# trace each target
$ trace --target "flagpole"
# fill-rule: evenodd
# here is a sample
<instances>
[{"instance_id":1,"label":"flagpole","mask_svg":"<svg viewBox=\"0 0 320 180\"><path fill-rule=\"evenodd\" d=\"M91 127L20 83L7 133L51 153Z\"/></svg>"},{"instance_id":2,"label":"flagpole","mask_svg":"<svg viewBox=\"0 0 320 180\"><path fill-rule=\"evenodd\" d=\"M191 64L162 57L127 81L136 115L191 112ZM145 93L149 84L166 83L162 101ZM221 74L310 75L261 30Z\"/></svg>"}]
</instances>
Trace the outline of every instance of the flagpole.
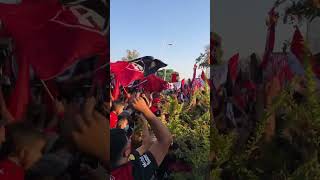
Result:
<instances>
[{"instance_id":1,"label":"flagpole","mask_svg":"<svg viewBox=\"0 0 320 180\"><path fill-rule=\"evenodd\" d=\"M43 80L41 80L42 85L43 85L51 99L53 102L55 100L52 94L47 86Z\"/></svg>"}]
</instances>

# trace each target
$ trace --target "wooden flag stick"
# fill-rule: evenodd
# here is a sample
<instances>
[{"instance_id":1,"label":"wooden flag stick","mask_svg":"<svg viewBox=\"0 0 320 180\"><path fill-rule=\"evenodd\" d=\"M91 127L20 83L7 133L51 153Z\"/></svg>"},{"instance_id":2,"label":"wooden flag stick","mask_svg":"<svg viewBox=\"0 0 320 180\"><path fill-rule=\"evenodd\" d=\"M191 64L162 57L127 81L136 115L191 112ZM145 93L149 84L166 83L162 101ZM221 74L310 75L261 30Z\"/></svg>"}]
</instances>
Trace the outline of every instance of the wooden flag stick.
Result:
<instances>
[{"instance_id":1,"label":"wooden flag stick","mask_svg":"<svg viewBox=\"0 0 320 180\"><path fill-rule=\"evenodd\" d=\"M105 64L101 66L95 70L94 69L94 73L106 67L107 67L108 63Z\"/></svg>"},{"instance_id":2,"label":"wooden flag stick","mask_svg":"<svg viewBox=\"0 0 320 180\"><path fill-rule=\"evenodd\" d=\"M41 80L41 82L44 87L52 100L53 101L55 101L55 99L52 94L43 80Z\"/></svg>"}]
</instances>

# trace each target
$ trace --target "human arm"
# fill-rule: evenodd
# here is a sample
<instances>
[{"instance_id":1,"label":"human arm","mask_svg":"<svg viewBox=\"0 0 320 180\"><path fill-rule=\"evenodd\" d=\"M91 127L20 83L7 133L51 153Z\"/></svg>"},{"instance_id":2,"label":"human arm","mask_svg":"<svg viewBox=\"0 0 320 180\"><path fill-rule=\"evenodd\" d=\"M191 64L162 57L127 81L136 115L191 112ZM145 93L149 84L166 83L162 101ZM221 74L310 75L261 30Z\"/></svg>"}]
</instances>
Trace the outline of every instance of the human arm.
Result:
<instances>
[{"instance_id":1,"label":"human arm","mask_svg":"<svg viewBox=\"0 0 320 180\"><path fill-rule=\"evenodd\" d=\"M172 138L171 134L166 126L152 113L150 109L142 98L135 98L133 101L133 106L136 110L141 112L144 115L148 122L157 139L157 141L153 143L149 150L154 157L158 165L160 165L167 153L172 142Z\"/></svg>"},{"instance_id":2,"label":"human arm","mask_svg":"<svg viewBox=\"0 0 320 180\"><path fill-rule=\"evenodd\" d=\"M141 120L142 125L143 123L142 135L143 139L142 140L142 145L137 149L136 150L140 153L138 154L143 155L148 149L149 151L149 149L153 143L152 141L152 137L150 135L149 128L148 130L148 125L146 120L142 115L140 118Z\"/></svg>"}]
</instances>

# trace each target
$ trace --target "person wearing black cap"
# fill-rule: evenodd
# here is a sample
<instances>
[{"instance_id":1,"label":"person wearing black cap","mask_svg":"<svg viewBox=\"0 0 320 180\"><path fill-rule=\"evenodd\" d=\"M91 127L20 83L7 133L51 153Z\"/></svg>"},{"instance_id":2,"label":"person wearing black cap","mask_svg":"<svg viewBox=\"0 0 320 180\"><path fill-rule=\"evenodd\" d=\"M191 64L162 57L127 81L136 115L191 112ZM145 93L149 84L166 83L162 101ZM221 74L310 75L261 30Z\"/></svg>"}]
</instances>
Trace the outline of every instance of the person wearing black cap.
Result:
<instances>
[{"instance_id":1,"label":"person wearing black cap","mask_svg":"<svg viewBox=\"0 0 320 180\"><path fill-rule=\"evenodd\" d=\"M143 98L135 98L132 103L134 109L142 113L145 117L149 124L157 139L152 145L144 154L140 155L138 151L131 152L131 140L127 136L125 130L121 129L111 129L110 134L110 159L112 171L111 172L111 178L125 180L148 180L152 178L168 152L172 139L171 134L166 126L152 113L150 109L147 105Z\"/></svg>"}]
</instances>

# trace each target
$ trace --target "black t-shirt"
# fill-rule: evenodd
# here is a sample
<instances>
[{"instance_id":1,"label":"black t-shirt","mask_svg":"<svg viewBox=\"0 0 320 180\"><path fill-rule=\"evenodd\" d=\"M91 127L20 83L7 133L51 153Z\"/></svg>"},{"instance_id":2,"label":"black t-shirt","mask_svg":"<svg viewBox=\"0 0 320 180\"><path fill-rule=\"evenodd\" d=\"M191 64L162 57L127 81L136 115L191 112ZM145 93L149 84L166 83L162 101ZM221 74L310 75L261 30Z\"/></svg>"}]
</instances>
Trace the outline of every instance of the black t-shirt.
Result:
<instances>
[{"instance_id":1,"label":"black t-shirt","mask_svg":"<svg viewBox=\"0 0 320 180\"><path fill-rule=\"evenodd\" d=\"M133 180L131 179L138 180L153 180L156 172L158 168L158 166L155 159L151 153L149 152L144 153L146 154L140 155L135 149L129 157L130 161L126 164L120 166L120 167L113 169L111 175L112 173L111 179L116 180Z\"/></svg>"},{"instance_id":2,"label":"black t-shirt","mask_svg":"<svg viewBox=\"0 0 320 180\"><path fill-rule=\"evenodd\" d=\"M135 180L150 180L154 178L155 173L158 168L157 162L156 161L153 155L148 151L145 154L141 155L135 150L136 151L133 151L131 156L130 159L133 165L133 175Z\"/></svg>"}]
</instances>

